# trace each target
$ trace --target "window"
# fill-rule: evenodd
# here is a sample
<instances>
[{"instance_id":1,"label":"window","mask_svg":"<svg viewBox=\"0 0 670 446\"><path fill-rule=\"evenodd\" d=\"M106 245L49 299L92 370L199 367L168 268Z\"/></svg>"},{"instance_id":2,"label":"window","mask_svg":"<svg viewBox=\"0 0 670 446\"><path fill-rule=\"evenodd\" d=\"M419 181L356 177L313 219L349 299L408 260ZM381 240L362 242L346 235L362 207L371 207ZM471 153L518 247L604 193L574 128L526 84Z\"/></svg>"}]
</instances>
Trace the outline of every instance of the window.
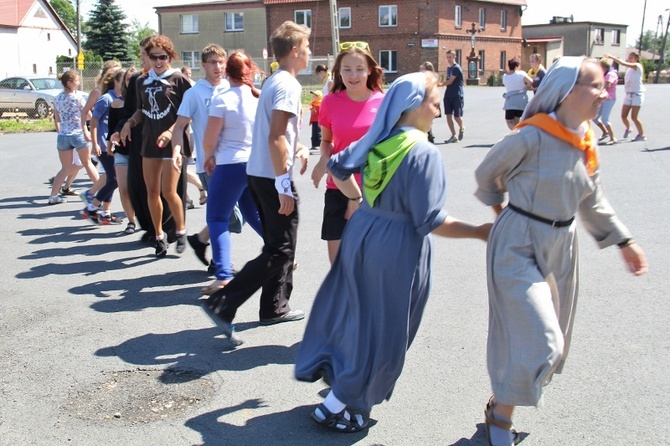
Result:
<instances>
[{"instance_id":1,"label":"window","mask_svg":"<svg viewBox=\"0 0 670 446\"><path fill-rule=\"evenodd\" d=\"M294 23L304 25L310 28L312 27L312 19L311 10L295 10L294 13Z\"/></svg>"},{"instance_id":2,"label":"window","mask_svg":"<svg viewBox=\"0 0 670 446\"><path fill-rule=\"evenodd\" d=\"M184 66L188 66L193 70L200 70L200 51L181 51L181 58Z\"/></svg>"},{"instance_id":3,"label":"window","mask_svg":"<svg viewBox=\"0 0 670 446\"><path fill-rule=\"evenodd\" d=\"M455 14L454 18L455 26L458 27L462 27L462 7L456 4L455 9Z\"/></svg>"},{"instance_id":4,"label":"window","mask_svg":"<svg viewBox=\"0 0 670 446\"><path fill-rule=\"evenodd\" d=\"M506 51L501 51L500 56L500 70L502 71L506 71L507 67L507 60Z\"/></svg>"},{"instance_id":5,"label":"window","mask_svg":"<svg viewBox=\"0 0 670 446\"><path fill-rule=\"evenodd\" d=\"M594 31L594 43L597 44L602 45L604 42L604 28L595 28Z\"/></svg>"},{"instance_id":6,"label":"window","mask_svg":"<svg viewBox=\"0 0 670 446\"><path fill-rule=\"evenodd\" d=\"M461 60L462 56L462 52L460 49L456 49L458 50L455 50L455 62L460 65L462 66Z\"/></svg>"},{"instance_id":7,"label":"window","mask_svg":"<svg viewBox=\"0 0 670 446\"><path fill-rule=\"evenodd\" d=\"M507 11L505 10L501 10L500 21L500 26L502 31L505 31L507 28Z\"/></svg>"},{"instance_id":8,"label":"window","mask_svg":"<svg viewBox=\"0 0 670 446\"><path fill-rule=\"evenodd\" d=\"M51 41L51 34L49 33L47 33L47 41Z\"/></svg>"},{"instance_id":9,"label":"window","mask_svg":"<svg viewBox=\"0 0 670 446\"><path fill-rule=\"evenodd\" d=\"M478 14L479 20L479 28L481 29L485 29L486 25L486 12L485 8L479 8L479 16Z\"/></svg>"},{"instance_id":10,"label":"window","mask_svg":"<svg viewBox=\"0 0 670 446\"><path fill-rule=\"evenodd\" d=\"M621 32L622 31L614 29L616 30L612 30L611 39L612 46L613 45L620 45Z\"/></svg>"},{"instance_id":11,"label":"window","mask_svg":"<svg viewBox=\"0 0 670 446\"><path fill-rule=\"evenodd\" d=\"M51 65L49 68L49 75L53 75L54 74L53 72L53 68Z\"/></svg>"},{"instance_id":12,"label":"window","mask_svg":"<svg viewBox=\"0 0 670 446\"><path fill-rule=\"evenodd\" d=\"M244 16L242 12L237 12L235 13L225 13L225 31L229 32L238 31L244 31Z\"/></svg>"},{"instance_id":13,"label":"window","mask_svg":"<svg viewBox=\"0 0 670 446\"><path fill-rule=\"evenodd\" d=\"M35 64L34 63L32 67L33 69L33 74L37 74L37 65Z\"/></svg>"},{"instance_id":14,"label":"window","mask_svg":"<svg viewBox=\"0 0 670 446\"><path fill-rule=\"evenodd\" d=\"M385 73L393 73L397 72L397 51L388 50L384 50L379 52L379 63Z\"/></svg>"},{"instance_id":15,"label":"window","mask_svg":"<svg viewBox=\"0 0 670 446\"><path fill-rule=\"evenodd\" d=\"M485 68L485 52L484 50L480 50L478 53L479 57L479 64L478 68L480 72L483 72Z\"/></svg>"},{"instance_id":16,"label":"window","mask_svg":"<svg viewBox=\"0 0 670 446\"><path fill-rule=\"evenodd\" d=\"M397 5L392 5L390 6L379 6L379 27L393 27L397 26Z\"/></svg>"},{"instance_id":17,"label":"window","mask_svg":"<svg viewBox=\"0 0 670 446\"><path fill-rule=\"evenodd\" d=\"M72 53L72 49L70 48L68 48L68 57L71 57Z\"/></svg>"},{"instance_id":18,"label":"window","mask_svg":"<svg viewBox=\"0 0 670 446\"><path fill-rule=\"evenodd\" d=\"M198 21L198 15L181 15L180 18L181 28L180 32L184 34L197 33L199 32Z\"/></svg>"},{"instance_id":19,"label":"window","mask_svg":"<svg viewBox=\"0 0 670 446\"><path fill-rule=\"evenodd\" d=\"M351 10L350 6L345 8L339 8L338 12L339 22L339 28L342 29L347 28L351 28Z\"/></svg>"}]
</instances>

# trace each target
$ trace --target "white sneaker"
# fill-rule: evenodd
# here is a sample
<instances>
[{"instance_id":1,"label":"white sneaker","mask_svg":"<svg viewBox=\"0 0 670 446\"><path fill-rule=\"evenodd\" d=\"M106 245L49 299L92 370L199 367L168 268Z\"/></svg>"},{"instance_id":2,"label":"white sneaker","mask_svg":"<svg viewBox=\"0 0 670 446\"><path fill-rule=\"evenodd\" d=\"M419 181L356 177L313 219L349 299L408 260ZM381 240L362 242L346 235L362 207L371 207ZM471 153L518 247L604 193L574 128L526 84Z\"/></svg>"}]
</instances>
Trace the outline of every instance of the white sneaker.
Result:
<instances>
[{"instance_id":1,"label":"white sneaker","mask_svg":"<svg viewBox=\"0 0 670 446\"><path fill-rule=\"evenodd\" d=\"M65 203L67 202L67 200L59 196L50 196L48 200L48 204L51 205L53 205Z\"/></svg>"}]
</instances>

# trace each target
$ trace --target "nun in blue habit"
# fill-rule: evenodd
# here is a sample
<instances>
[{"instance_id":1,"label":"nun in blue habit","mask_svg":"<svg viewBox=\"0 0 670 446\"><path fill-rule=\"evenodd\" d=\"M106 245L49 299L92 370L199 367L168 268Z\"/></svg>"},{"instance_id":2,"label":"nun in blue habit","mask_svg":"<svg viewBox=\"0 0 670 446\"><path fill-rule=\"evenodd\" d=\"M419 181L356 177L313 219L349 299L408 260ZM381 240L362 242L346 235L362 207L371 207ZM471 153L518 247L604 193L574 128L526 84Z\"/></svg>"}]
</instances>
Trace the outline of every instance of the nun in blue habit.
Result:
<instances>
[{"instance_id":1,"label":"nun in blue habit","mask_svg":"<svg viewBox=\"0 0 670 446\"><path fill-rule=\"evenodd\" d=\"M429 293L430 283L432 233L447 237L486 239L491 225L474 226L449 216L443 208L446 197L446 178L443 160L437 148L427 141L427 133L439 109L440 97L434 72L407 74L395 80L386 94L373 124L367 134L330 159L329 168L340 190L351 199L352 214L344 232L337 257L316 296L296 362L295 375L298 380L313 382L322 378L331 385L331 392L312 414L313 421L340 432L355 432L367 428L371 407L390 397L404 364L406 352L416 335ZM362 172L363 184L362 193L352 174Z\"/></svg>"}]
</instances>

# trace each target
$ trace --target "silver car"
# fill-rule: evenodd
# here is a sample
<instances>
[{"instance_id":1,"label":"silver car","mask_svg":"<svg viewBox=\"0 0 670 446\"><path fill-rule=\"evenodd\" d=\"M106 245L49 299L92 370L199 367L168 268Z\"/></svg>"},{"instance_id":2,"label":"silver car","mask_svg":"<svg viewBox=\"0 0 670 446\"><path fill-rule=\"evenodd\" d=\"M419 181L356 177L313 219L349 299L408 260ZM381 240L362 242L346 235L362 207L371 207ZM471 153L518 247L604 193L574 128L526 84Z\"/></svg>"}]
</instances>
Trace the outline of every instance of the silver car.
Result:
<instances>
[{"instance_id":1,"label":"silver car","mask_svg":"<svg viewBox=\"0 0 670 446\"><path fill-rule=\"evenodd\" d=\"M5 112L26 112L30 117L41 118L45 118L53 111L53 102L55 98L63 89L62 85L55 77L17 76L0 81L0 115Z\"/></svg>"}]
</instances>

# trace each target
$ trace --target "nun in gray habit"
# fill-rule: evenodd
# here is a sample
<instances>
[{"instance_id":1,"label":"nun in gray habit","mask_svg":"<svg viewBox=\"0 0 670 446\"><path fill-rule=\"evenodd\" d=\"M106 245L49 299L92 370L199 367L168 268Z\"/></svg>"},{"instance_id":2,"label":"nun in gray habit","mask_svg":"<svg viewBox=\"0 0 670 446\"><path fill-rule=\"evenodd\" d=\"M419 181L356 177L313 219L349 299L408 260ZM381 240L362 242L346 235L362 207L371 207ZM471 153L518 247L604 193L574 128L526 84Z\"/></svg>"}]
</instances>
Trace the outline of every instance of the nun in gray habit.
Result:
<instances>
[{"instance_id":1,"label":"nun in gray habit","mask_svg":"<svg viewBox=\"0 0 670 446\"><path fill-rule=\"evenodd\" d=\"M629 270L639 276L647 270L645 254L633 241L631 234L618 218L604 194L599 175L597 143L589 124L604 98L602 70L594 60L581 57L561 57L549 70L536 94L527 107L519 125L492 148L475 172L478 185L476 196L484 203L493 207L499 215L491 231L487 248L487 267L489 302L488 367L493 393L485 412L489 444L510 446L518 441L518 435L511 429L513 406L540 406L544 386L549 383L554 373L561 373L568 353L577 302L578 280L578 248L575 215L579 215L585 228L602 248L618 244ZM507 195L509 204L502 208Z\"/></svg>"},{"instance_id":2,"label":"nun in gray habit","mask_svg":"<svg viewBox=\"0 0 670 446\"><path fill-rule=\"evenodd\" d=\"M434 74L428 72L405 75L397 79L387 92L369 132L330 160L329 168L340 190L355 202L363 201L347 223L338 254L315 299L296 361L296 379L312 382L322 378L331 385L331 392L311 416L317 423L342 432L355 432L367 427L371 407L389 398L403 367L406 352L416 335L429 292L431 259L431 232L444 236L486 239L490 225L474 226L451 217L442 209L446 196L446 180L443 160L439 152L427 139L426 133L438 111L440 99ZM362 194L352 174L362 172L363 182Z\"/></svg>"}]
</instances>

